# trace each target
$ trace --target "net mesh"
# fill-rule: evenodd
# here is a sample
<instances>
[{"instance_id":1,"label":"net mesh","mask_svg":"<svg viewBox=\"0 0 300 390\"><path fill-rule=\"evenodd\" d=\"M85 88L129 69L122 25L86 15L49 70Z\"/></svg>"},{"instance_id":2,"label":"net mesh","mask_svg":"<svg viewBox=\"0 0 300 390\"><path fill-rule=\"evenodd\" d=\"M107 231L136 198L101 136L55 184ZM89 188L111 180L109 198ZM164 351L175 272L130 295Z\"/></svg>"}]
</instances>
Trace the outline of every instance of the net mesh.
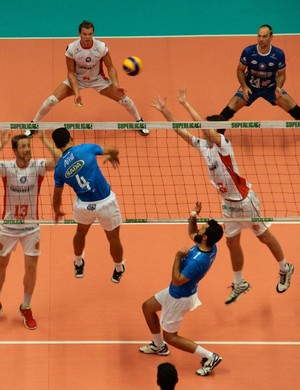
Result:
<instances>
[{"instance_id":1,"label":"net mesh","mask_svg":"<svg viewBox=\"0 0 300 390\"><path fill-rule=\"evenodd\" d=\"M186 144L172 129L172 124L167 124L168 128L152 129L157 125L153 123L150 137L143 137L133 130L108 130L100 129L70 130L76 145L83 143L94 143L110 146L117 146L120 151L120 167L116 170L109 164L103 165L103 157L98 158L99 166L116 194L121 210L124 222L177 221L186 220L196 200L202 201L204 215L208 218L222 219L221 200L214 187L210 182L205 161L196 149ZM259 197L261 210L265 218L300 221L300 185L299 154L300 130L295 127L277 128L276 123L271 128L227 128L225 135L231 140L240 174L252 184L252 188ZM39 209L39 218L41 223L53 222L52 203L52 196L54 184L53 172L48 172L43 182L40 194ZM69 187L65 186L63 194L63 208L67 221L72 220L72 209L75 195ZM38 136L34 136L31 141L33 158L50 157ZM9 142L0 152L0 161L14 158ZM3 186L0 188L0 202L1 214L4 208L3 199ZM192 128L192 133L201 136L201 129ZM11 131L13 135L21 133L19 129ZM47 136L51 139L51 131L46 131ZM54 124L52 128L59 127L64 124ZM219 123L218 127L225 127L223 123ZM109 128L110 124L101 124Z\"/></svg>"}]
</instances>

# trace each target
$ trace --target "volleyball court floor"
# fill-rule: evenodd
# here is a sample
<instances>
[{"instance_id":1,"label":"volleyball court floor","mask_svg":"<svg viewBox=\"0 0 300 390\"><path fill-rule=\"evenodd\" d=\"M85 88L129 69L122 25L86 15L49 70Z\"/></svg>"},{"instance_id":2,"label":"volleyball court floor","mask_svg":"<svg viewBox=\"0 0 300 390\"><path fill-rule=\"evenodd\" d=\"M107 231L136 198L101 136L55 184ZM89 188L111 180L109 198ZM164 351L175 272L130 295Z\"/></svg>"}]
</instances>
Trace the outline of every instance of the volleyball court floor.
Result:
<instances>
[{"instance_id":1,"label":"volleyball court floor","mask_svg":"<svg viewBox=\"0 0 300 390\"><path fill-rule=\"evenodd\" d=\"M199 294L203 306L186 316L180 334L200 342L205 347L223 356L223 361L209 377L199 377L194 374L200 363L196 357L170 347L172 353L167 357L141 355L137 349L151 339L141 309L142 302L169 284L174 255L183 246L192 246L185 224L150 225L125 225L120 229L126 257L126 271L119 286L110 281L113 267L104 233L97 224L92 227L87 238L86 253L86 274L82 280L74 279L72 242L75 226L41 226L42 254L39 261L38 280L32 304L38 327L34 332L26 330L17 312L22 297L23 257L20 246L12 256L1 298L4 309L0 316L0 345L1 389L151 389L156 388L156 370L159 363L169 361L177 366L179 377L178 389L282 389L297 389L300 384L298 368L300 362L299 335L300 308L299 303L298 249L299 225L273 225L272 230L281 242L288 260L295 264L295 272L290 289L280 296L275 290L278 279L278 267L267 249L248 231L243 232L242 242L246 257L244 276L253 288L235 304L228 307L224 305L233 278L225 240L220 241L218 259L199 286ZM190 100L204 116L220 110L228 101L236 87L235 70L242 47L253 42L250 37L216 38L193 38L106 40L116 66L129 54L139 55L145 63L145 70L138 78L128 79L119 68L120 81L137 104L143 116L151 122L162 119L150 106L152 96L157 92L169 97L170 107L176 113L176 93L181 84L188 87ZM5 74L0 108L2 121L29 121L41 103L65 77L64 48L69 41L39 40L6 41L0 41L3 52L12 60L4 64ZM84 91L84 107L80 110L75 108L70 98L55 107L44 121L121 121L130 120L121 108L90 91ZM298 77L299 60L293 50L299 43L299 37L276 37L276 44L288 53L288 77L286 88L296 100L300 102ZM236 119L289 120L286 113L258 101L254 106L236 115ZM13 47L18 44L18 56L27 53L21 66ZM178 119L187 120L181 109ZM151 143L152 134L145 141Z\"/></svg>"}]
</instances>

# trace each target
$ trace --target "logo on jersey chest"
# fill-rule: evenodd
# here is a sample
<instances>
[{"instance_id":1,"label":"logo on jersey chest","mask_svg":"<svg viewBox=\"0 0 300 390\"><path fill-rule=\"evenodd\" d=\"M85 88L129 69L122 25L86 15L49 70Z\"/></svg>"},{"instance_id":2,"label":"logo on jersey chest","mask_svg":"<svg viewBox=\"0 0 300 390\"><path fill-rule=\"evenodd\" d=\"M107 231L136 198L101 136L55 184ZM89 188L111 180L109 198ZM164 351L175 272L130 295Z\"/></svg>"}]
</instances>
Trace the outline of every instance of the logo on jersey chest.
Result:
<instances>
[{"instance_id":1,"label":"logo on jersey chest","mask_svg":"<svg viewBox=\"0 0 300 390\"><path fill-rule=\"evenodd\" d=\"M84 166L84 161L82 160L78 160L68 168L68 169L65 173L65 177L68 178L69 178L77 174L80 169Z\"/></svg>"}]
</instances>

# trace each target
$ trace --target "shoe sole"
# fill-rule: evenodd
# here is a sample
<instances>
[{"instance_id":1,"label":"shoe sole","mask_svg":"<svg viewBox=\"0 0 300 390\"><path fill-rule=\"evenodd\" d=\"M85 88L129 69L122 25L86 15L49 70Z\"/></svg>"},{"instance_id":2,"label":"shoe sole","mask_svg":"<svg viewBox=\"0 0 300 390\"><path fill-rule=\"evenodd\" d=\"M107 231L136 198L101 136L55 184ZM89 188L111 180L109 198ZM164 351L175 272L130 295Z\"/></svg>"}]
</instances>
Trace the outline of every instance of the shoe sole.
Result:
<instances>
[{"instance_id":1,"label":"shoe sole","mask_svg":"<svg viewBox=\"0 0 300 390\"><path fill-rule=\"evenodd\" d=\"M145 133L139 130L139 134L143 136L148 136L150 134L150 130L148 133Z\"/></svg>"},{"instance_id":2,"label":"shoe sole","mask_svg":"<svg viewBox=\"0 0 300 390\"><path fill-rule=\"evenodd\" d=\"M222 357L220 357L219 360L214 366L211 371L205 374L201 374L197 372L199 371L196 371L196 374L200 376L206 376L210 375L213 370L222 362Z\"/></svg>"},{"instance_id":3,"label":"shoe sole","mask_svg":"<svg viewBox=\"0 0 300 390\"><path fill-rule=\"evenodd\" d=\"M84 274L80 275L74 275L76 279L77 278L83 278L84 276Z\"/></svg>"},{"instance_id":4,"label":"shoe sole","mask_svg":"<svg viewBox=\"0 0 300 390\"><path fill-rule=\"evenodd\" d=\"M290 275L290 280L288 285L286 289L281 291L278 290L278 284L276 287L276 291L279 293L283 293L288 290L289 286L290 288L291 278L294 272L294 265L292 271Z\"/></svg>"},{"instance_id":5,"label":"shoe sole","mask_svg":"<svg viewBox=\"0 0 300 390\"><path fill-rule=\"evenodd\" d=\"M164 356L168 356L170 353L169 349L168 352L163 353L151 352L146 352L139 350L140 352L146 355L155 355Z\"/></svg>"},{"instance_id":6,"label":"shoe sole","mask_svg":"<svg viewBox=\"0 0 300 390\"><path fill-rule=\"evenodd\" d=\"M249 288L243 292L239 294L239 295L236 299L229 302L225 302L224 301L225 305L229 305L239 300L240 298L241 297L248 292L250 292L248 291L252 288L251 287L249 284Z\"/></svg>"}]
</instances>

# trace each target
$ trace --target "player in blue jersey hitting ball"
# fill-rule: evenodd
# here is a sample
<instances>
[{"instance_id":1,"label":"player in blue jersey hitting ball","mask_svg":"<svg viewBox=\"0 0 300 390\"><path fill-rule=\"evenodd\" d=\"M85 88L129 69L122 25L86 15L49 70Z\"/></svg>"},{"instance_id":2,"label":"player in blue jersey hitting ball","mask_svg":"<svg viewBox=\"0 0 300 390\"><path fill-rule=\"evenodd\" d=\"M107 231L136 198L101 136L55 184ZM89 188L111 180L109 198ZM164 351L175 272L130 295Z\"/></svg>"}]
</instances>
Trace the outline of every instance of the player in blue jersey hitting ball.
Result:
<instances>
[{"instance_id":1,"label":"player in blue jersey hitting ball","mask_svg":"<svg viewBox=\"0 0 300 390\"><path fill-rule=\"evenodd\" d=\"M237 70L237 76L240 86L238 90L228 104L220 114L224 120L228 120L232 118L236 112L245 106L249 106L257 99L261 97L273 105L277 105L290 114L296 120L300 120L300 108L294 100L283 88L286 78L286 70L285 55L283 50L271 45L273 35L272 26L265 24L260 27L258 31L258 43L247 47L242 52Z\"/></svg>"},{"instance_id":2,"label":"player in blue jersey hitting ball","mask_svg":"<svg viewBox=\"0 0 300 390\"><path fill-rule=\"evenodd\" d=\"M197 202L191 214L188 227L189 236L196 244L188 250L187 248L182 248L176 253L172 273L172 279L169 287L159 292L143 303L143 312L148 326L152 335L152 342L148 345L140 348L140 352L147 354L155 354L163 356L167 356L170 352L166 343L170 344L174 347L187 352L192 353L202 358L202 367L195 372L199 375L204 376L209 374L222 360L221 356L205 349L193 341L178 335L179 330L183 319L186 313L195 309L201 304L197 294L198 283L207 273L215 260L217 252L216 243L223 237L223 228L214 220L209 220L198 229L197 222L197 217L201 210L201 203ZM161 311L160 321L157 312ZM161 333L161 327L163 330L163 336Z\"/></svg>"},{"instance_id":3,"label":"player in blue jersey hitting ball","mask_svg":"<svg viewBox=\"0 0 300 390\"><path fill-rule=\"evenodd\" d=\"M119 283L122 276L125 270L123 259L123 248L120 239L119 232L122 221L119 206L115 194L112 192L109 184L103 175L98 165L96 156L107 155L105 162L109 161L115 169L119 164L118 149L114 147L102 146L94 144L83 144L74 146L72 137L66 128L57 128L52 134L52 138L57 148L61 150L63 154L56 167L54 175L55 185L53 197L53 205L56 221L64 215L61 208L63 188L65 183L69 185L73 189L77 196L74 205L74 218L77 223L77 228L76 233L73 239L73 243L75 258L74 264L75 272L75 277L80 278L84 277L84 269L85 263L83 257L83 253L85 245L85 239L90 227L95 220L98 220L105 233L110 245L110 252L115 265L112 278L113 283Z\"/></svg>"}]
</instances>

